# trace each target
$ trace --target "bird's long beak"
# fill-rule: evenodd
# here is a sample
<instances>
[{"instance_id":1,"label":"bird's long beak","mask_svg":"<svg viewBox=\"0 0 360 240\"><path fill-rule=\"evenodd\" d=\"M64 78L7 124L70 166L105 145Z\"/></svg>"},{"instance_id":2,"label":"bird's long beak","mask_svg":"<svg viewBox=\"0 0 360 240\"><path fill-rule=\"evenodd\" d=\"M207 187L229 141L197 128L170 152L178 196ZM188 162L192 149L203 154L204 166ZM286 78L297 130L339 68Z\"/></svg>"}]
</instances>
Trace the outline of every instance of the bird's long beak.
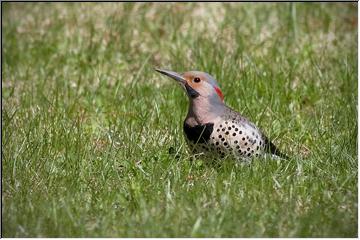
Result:
<instances>
[{"instance_id":1,"label":"bird's long beak","mask_svg":"<svg viewBox=\"0 0 360 240\"><path fill-rule=\"evenodd\" d=\"M156 68L155 69L156 71L169 77L173 79L182 84L185 84L186 82L186 80L178 73L172 71L164 70Z\"/></svg>"}]
</instances>

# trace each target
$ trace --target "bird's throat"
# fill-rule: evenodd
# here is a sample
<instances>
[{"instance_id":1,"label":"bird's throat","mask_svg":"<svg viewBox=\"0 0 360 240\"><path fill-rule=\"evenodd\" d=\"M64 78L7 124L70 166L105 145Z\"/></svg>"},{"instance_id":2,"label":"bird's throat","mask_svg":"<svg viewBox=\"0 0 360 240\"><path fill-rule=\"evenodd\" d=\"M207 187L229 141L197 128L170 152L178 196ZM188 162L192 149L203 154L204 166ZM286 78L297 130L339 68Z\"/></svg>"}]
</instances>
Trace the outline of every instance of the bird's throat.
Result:
<instances>
[{"instance_id":1,"label":"bird's throat","mask_svg":"<svg viewBox=\"0 0 360 240\"><path fill-rule=\"evenodd\" d=\"M187 117L186 118L192 126L199 124L205 124L211 122L212 122L223 114L224 110L224 106L222 102L219 102L215 104L210 101L209 100L200 96L195 99L190 99L190 100Z\"/></svg>"}]
</instances>

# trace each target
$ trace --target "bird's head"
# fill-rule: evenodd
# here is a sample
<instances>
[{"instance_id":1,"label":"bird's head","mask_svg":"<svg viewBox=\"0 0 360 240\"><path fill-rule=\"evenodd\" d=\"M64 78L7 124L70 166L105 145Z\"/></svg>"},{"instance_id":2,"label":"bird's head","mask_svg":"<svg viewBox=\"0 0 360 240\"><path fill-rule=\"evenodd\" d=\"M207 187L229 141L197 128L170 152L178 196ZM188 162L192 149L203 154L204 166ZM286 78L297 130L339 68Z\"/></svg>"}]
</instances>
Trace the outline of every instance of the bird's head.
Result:
<instances>
[{"instance_id":1,"label":"bird's head","mask_svg":"<svg viewBox=\"0 0 360 240\"><path fill-rule=\"evenodd\" d=\"M180 74L172 71L157 69L154 70L169 77L175 80L183 87L187 94L190 100L194 100L199 98L202 99L206 99L212 102L221 102L222 104L224 98L222 93L215 79L210 75L204 72L196 71L191 71Z\"/></svg>"}]
</instances>

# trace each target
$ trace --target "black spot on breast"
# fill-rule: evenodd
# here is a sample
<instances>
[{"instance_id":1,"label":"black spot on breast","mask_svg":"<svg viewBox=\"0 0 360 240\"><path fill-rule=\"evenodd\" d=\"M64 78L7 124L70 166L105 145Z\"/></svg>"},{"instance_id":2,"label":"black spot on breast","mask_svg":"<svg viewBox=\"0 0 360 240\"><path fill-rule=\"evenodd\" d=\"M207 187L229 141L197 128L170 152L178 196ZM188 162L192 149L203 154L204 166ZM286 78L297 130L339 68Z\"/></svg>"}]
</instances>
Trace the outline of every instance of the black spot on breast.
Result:
<instances>
[{"instance_id":1,"label":"black spot on breast","mask_svg":"<svg viewBox=\"0 0 360 240\"><path fill-rule=\"evenodd\" d=\"M224 134L228 135L230 133L228 131Z\"/></svg>"},{"instance_id":2,"label":"black spot on breast","mask_svg":"<svg viewBox=\"0 0 360 240\"><path fill-rule=\"evenodd\" d=\"M251 153L248 153L247 156L250 157L251 155Z\"/></svg>"},{"instance_id":3,"label":"black spot on breast","mask_svg":"<svg viewBox=\"0 0 360 240\"><path fill-rule=\"evenodd\" d=\"M202 125L197 125L192 127L185 123L184 122L184 126L183 126L187 139L194 143L207 143L213 131L213 127L214 125L213 123L209 123Z\"/></svg>"},{"instance_id":4,"label":"black spot on breast","mask_svg":"<svg viewBox=\"0 0 360 240\"><path fill-rule=\"evenodd\" d=\"M231 134L234 136L236 136L236 133Z\"/></svg>"},{"instance_id":5,"label":"black spot on breast","mask_svg":"<svg viewBox=\"0 0 360 240\"><path fill-rule=\"evenodd\" d=\"M228 130L231 130L231 127L228 127Z\"/></svg>"}]
</instances>

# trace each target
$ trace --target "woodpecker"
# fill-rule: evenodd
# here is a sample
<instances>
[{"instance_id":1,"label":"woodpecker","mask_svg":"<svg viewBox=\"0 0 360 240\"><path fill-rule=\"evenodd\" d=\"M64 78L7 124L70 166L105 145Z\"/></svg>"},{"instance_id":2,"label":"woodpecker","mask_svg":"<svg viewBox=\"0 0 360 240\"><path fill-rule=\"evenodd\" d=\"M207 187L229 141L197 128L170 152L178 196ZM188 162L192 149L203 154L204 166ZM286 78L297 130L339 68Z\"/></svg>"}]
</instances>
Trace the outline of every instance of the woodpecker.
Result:
<instances>
[{"instance_id":1,"label":"woodpecker","mask_svg":"<svg viewBox=\"0 0 360 240\"><path fill-rule=\"evenodd\" d=\"M212 157L217 156L223 157L231 155L238 159L248 159L269 153L281 158L288 159L286 155L280 152L274 144L264 135L262 131L246 118L236 111L227 106L224 102L224 96L215 79L207 73L198 71L189 71L182 74L171 71L159 69L154 70L173 79L178 82L187 94L189 101L189 105L188 112L183 124L186 141L194 154L204 154Z\"/></svg>"}]
</instances>

